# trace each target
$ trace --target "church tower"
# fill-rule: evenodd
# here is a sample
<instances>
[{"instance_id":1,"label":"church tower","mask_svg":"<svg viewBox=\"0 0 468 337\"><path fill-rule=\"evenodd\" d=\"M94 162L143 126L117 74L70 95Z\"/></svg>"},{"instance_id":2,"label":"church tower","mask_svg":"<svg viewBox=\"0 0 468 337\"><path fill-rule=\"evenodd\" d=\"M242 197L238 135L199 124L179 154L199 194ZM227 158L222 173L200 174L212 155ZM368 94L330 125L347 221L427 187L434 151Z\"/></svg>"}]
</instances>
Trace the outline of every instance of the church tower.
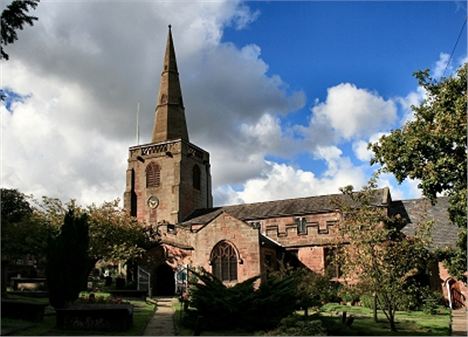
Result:
<instances>
[{"instance_id":1,"label":"church tower","mask_svg":"<svg viewBox=\"0 0 468 337\"><path fill-rule=\"evenodd\" d=\"M163 220L173 224L180 222L196 209L212 207L211 181L209 153L189 142L184 106L171 29L169 25L169 29L155 112L155 117L151 143L147 144L134 146L129 148L128 168L126 174L126 189L124 195L124 208L140 220L153 225Z\"/></svg>"}]
</instances>

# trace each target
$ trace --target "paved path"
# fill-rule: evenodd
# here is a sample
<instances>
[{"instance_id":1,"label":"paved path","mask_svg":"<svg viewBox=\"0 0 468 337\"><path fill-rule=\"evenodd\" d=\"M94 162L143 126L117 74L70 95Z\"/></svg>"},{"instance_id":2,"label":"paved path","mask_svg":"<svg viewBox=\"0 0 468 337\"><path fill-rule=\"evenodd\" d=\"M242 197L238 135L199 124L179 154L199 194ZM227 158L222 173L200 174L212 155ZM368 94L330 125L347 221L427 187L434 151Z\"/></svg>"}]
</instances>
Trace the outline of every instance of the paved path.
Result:
<instances>
[{"instance_id":1,"label":"paved path","mask_svg":"<svg viewBox=\"0 0 468 337\"><path fill-rule=\"evenodd\" d=\"M461 308L463 309L453 310L452 313L452 324L451 326L452 330L452 336L467 336L467 312L465 308Z\"/></svg>"},{"instance_id":2,"label":"paved path","mask_svg":"<svg viewBox=\"0 0 468 337\"><path fill-rule=\"evenodd\" d=\"M173 320L174 313L173 304L176 299L172 297L156 297L157 305L157 309L154 315L150 320L143 334L145 336L175 336L174 319Z\"/></svg>"}]
</instances>

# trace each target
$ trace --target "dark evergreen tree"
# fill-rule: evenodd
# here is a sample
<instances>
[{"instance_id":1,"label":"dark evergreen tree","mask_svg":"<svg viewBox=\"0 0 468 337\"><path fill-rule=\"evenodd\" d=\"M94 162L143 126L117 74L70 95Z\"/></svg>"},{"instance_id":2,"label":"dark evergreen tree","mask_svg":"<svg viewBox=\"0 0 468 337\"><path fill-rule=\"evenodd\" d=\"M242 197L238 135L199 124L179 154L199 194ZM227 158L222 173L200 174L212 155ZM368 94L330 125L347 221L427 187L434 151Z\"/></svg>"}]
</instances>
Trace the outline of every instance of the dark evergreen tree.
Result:
<instances>
[{"instance_id":1,"label":"dark evergreen tree","mask_svg":"<svg viewBox=\"0 0 468 337\"><path fill-rule=\"evenodd\" d=\"M46 270L49 293L50 304L56 308L62 308L75 301L78 297L80 292L86 288L87 279L91 260L89 256L89 245L88 218L86 214L77 215L71 210L66 214L60 234L56 237L50 237L48 242L47 257L47 266Z\"/></svg>"}]
</instances>

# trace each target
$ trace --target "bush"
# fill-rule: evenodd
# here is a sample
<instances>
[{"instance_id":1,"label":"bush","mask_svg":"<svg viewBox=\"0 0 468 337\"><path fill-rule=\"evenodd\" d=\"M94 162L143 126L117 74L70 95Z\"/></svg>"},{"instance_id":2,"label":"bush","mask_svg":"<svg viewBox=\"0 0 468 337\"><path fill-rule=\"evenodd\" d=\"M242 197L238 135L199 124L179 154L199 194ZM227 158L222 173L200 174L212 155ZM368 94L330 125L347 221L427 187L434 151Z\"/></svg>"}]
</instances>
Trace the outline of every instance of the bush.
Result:
<instances>
[{"instance_id":1,"label":"bush","mask_svg":"<svg viewBox=\"0 0 468 337\"><path fill-rule=\"evenodd\" d=\"M441 293L433 291L427 291L425 296L422 301L422 309L425 313L432 314L432 315L437 313L439 307L443 302L443 297Z\"/></svg>"},{"instance_id":2,"label":"bush","mask_svg":"<svg viewBox=\"0 0 468 337\"><path fill-rule=\"evenodd\" d=\"M360 303L360 305L367 308L372 309L374 308L374 297L370 295L364 294L366 295L361 295L359 299ZM380 306L377 304L378 309L380 309Z\"/></svg>"},{"instance_id":3,"label":"bush","mask_svg":"<svg viewBox=\"0 0 468 337\"><path fill-rule=\"evenodd\" d=\"M305 316L308 316L308 308L318 308L324 304L331 302L339 302L338 291L341 285L337 282L331 281L328 276L321 275L307 269L298 269L289 272L296 278L297 283L298 309L303 309Z\"/></svg>"},{"instance_id":4,"label":"bush","mask_svg":"<svg viewBox=\"0 0 468 337\"><path fill-rule=\"evenodd\" d=\"M321 336L326 335L326 330L324 329L320 320L311 320L305 317L297 315L291 315L281 320L280 324L277 328L273 330L268 331L263 335L270 336Z\"/></svg>"},{"instance_id":5,"label":"bush","mask_svg":"<svg viewBox=\"0 0 468 337\"><path fill-rule=\"evenodd\" d=\"M295 310L297 302L296 291L296 279L291 275L283 277L272 277L263 282L258 289L254 289L254 284L258 277L249 279L232 287L227 287L210 273L203 271L201 273L191 272L198 277L198 282L192 282L190 305L197 310L195 319L192 312L187 319L198 326L202 325L203 329L227 329L238 328L250 330L267 329L276 326L281 319L289 315Z\"/></svg>"},{"instance_id":6,"label":"bush","mask_svg":"<svg viewBox=\"0 0 468 337\"><path fill-rule=\"evenodd\" d=\"M338 296L340 297L342 301L349 303L349 302L353 303L358 302L360 298L358 289L353 287L342 287L338 292Z\"/></svg>"}]
</instances>

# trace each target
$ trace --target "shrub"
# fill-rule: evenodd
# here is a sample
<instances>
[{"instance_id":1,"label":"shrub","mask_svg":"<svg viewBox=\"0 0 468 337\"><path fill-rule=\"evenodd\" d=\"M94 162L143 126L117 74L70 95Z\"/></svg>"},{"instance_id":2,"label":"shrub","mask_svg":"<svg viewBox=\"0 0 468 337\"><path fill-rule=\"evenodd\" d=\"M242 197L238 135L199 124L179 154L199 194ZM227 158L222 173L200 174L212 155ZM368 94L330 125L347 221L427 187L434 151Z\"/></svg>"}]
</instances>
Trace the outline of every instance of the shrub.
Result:
<instances>
[{"instance_id":1,"label":"shrub","mask_svg":"<svg viewBox=\"0 0 468 337\"><path fill-rule=\"evenodd\" d=\"M326 335L326 330L324 329L320 320L311 320L306 317L301 316L297 315L291 315L281 320L280 324L277 328L273 330L268 331L263 335L270 336L321 336Z\"/></svg>"},{"instance_id":2,"label":"shrub","mask_svg":"<svg viewBox=\"0 0 468 337\"><path fill-rule=\"evenodd\" d=\"M258 289L254 289L254 284L258 277L254 277L228 288L213 275L205 271L199 273L191 272L198 277L198 282L192 282L190 305L197 310L196 314L197 318L192 317L194 313L190 311L186 320L198 325L202 324L204 329L226 329L237 328L254 330L259 329L267 329L277 325L282 318L292 313L295 309L297 304L296 289L296 279L291 275L283 277L272 277L263 282Z\"/></svg>"},{"instance_id":3,"label":"shrub","mask_svg":"<svg viewBox=\"0 0 468 337\"><path fill-rule=\"evenodd\" d=\"M308 314L308 308L313 307L317 308L326 303L333 302L339 302L338 291L340 286L339 283L331 281L329 277L315 273L307 269L297 269L293 273L297 279L297 294L299 298L298 304L300 308L304 309L306 317Z\"/></svg>"},{"instance_id":4,"label":"shrub","mask_svg":"<svg viewBox=\"0 0 468 337\"><path fill-rule=\"evenodd\" d=\"M441 293L434 291L427 291L422 301L422 309L425 313L432 314L436 314L440 305L443 303L443 297Z\"/></svg>"},{"instance_id":5,"label":"shrub","mask_svg":"<svg viewBox=\"0 0 468 337\"><path fill-rule=\"evenodd\" d=\"M343 287L338 291L338 295L341 299L343 301L348 303L349 302L353 303L359 301L359 292L357 288L351 287Z\"/></svg>"},{"instance_id":6,"label":"shrub","mask_svg":"<svg viewBox=\"0 0 468 337\"><path fill-rule=\"evenodd\" d=\"M361 295L359 299L360 303L361 306L372 309L374 308L374 297L370 295L364 294L366 295ZM378 303L377 304L377 308L380 309L380 307Z\"/></svg>"}]
</instances>

